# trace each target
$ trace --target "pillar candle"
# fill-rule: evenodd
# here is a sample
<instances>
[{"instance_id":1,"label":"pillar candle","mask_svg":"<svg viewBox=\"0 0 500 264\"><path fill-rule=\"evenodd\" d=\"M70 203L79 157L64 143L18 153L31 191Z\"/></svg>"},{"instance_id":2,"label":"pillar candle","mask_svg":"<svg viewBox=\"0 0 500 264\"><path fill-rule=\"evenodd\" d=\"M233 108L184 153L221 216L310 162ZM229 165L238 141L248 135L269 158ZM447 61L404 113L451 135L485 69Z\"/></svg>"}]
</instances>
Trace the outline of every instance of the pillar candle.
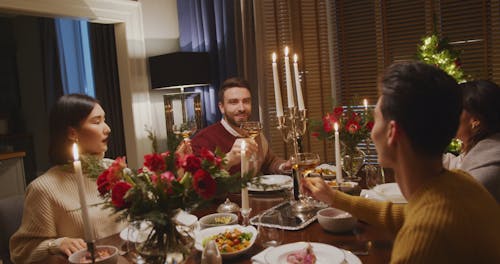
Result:
<instances>
[{"instance_id":1,"label":"pillar candle","mask_svg":"<svg viewBox=\"0 0 500 264\"><path fill-rule=\"evenodd\" d=\"M246 156L246 142L244 139L241 144L241 176L244 177L248 172L248 160ZM241 201L242 203L241 208L244 210L249 209L249 205L248 188L244 187L246 188L242 188L241 193Z\"/></svg>"},{"instance_id":2,"label":"pillar candle","mask_svg":"<svg viewBox=\"0 0 500 264\"><path fill-rule=\"evenodd\" d=\"M292 85L291 73L289 60L288 53L289 52L288 47L285 47L284 54L285 52L285 65L286 81L288 105L288 108L292 108L295 106L294 101L294 94L293 90Z\"/></svg>"},{"instance_id":3,"label":"pillar candle","mask_svg":"<svg viewBox=\"0 0 500 264\"><path fill-rule=\"evenodd\" d=\"M294 56L294 68L295 80L297 95L298 108L299 110L303 110L305 109L303 96L301 86L299 75L298 64L298 57L296 53Z\"/></svg>"},{"instance_id":4,"label":"pillar candle","mask_svg":"<svg viewBox=\"0 0 500 264\"><path fill-rule=\"evenodd\" d=\"M276 113L278 117L283 116L283 110L281 94L278 72L276 60L277 58L276 53L272 53L272 67L273 73L274 87L275 97L276 109Z\"/></svg>"},{"instance_id":5,"label":"pillar candle","mask_svg":"<svg viewBox=\"0 0 500 264\"><path fill-rule=\"evenodd\" d=\"M363 99L363 103L366 113L368 110L368 104L367 99Z\"/></svg>"},{"instance_id":6,"label":"pillar candle","mask_svg":"<svg viewBox=\"0 0 500 264\"><path fill-rule=\"evenodd\" d=\"M79 157L78 147L75 142L73 145L73 152L74 160L73 164L76 177L77 180L78 192L80 203L83 221L84 227L83 225L84 231L84 237L87 242L95 241L93 231L91 227L86 198L84 190L84 181L81 164Z\"/></svg>"},{"instance_id":7,"label":"pillar candle","mask_svg":"<svg viewBox=\"0 0 500 264\"><path fill-rule=\"evenodd\" d=\"M334 123L335 135L335 149L336 169L336 178L337 184L339 184L343 182L342 171L340 148L339 132L338 131L339 127L337 122Z\"/></svg>"}]
</instances>

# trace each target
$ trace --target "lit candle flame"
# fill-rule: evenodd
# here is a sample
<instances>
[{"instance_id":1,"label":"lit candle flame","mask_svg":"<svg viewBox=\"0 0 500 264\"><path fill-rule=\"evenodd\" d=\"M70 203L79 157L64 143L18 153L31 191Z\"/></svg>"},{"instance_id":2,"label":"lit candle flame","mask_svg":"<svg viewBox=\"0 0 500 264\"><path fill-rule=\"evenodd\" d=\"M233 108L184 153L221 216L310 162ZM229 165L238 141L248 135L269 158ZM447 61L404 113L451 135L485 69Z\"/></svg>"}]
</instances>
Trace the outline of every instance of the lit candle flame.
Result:
<instances>
[{"instance_id":1,"label":"lit candle flame","mask_svg":"<svg viewBox=\"0 0 500 264\"><path fill-rule=\"evenodd\" d=\"M73 156L75 161L78 161L79 159L79 154L78 147L76 143L73 143Z\"/></svg>"},{"instance_id":2,"label":"lit candle flame","mask_svg":"<svg viewBox=\"0 0 500 264\"><path fill-rule=\"evenodd\" d=\"M298 60L298 55L296 54L294 54L294 62L296 63Z\"/></svg>"},{"instance_id":3,"label":"lit candle flame","mask_svg":"<svg viewBox=\"0 0 500 264\"><path fill-rule=\"evenodd\" d=\"M337 122L334 123L334 128L335 132L338 132L338 129L339 127Z\"/></svg>"},{"instance_id":4,"label":"lit candle flame","mask_svg":"<svg viewBox=\"0 0 500 264\"><path fill-rule=\"evenodd\" d=\"M365 99L364 98L363 103L366 110L368 108L368 104L367 99Z\"/></svg>"},{"instance_id":5,"label":"lit candle flame","mask_svg":"<svg viewBox=\"0 0 500 264\"><path fill-rule=\"evenodd\" d=\"M277 56L275 52L273 52L272 55L272 62L275 63L276 62Z\"/></svg>"},{"instance_id":6,"label":"lit candle flame","mask_svg":"<svg viewBox=\"0 0 500 264\"><path fill-rule=\"evenodd\" d=\"M286 56L288 56L289 50L287 45L284 50L285 57Z\"/></svg>"}]
</instances>

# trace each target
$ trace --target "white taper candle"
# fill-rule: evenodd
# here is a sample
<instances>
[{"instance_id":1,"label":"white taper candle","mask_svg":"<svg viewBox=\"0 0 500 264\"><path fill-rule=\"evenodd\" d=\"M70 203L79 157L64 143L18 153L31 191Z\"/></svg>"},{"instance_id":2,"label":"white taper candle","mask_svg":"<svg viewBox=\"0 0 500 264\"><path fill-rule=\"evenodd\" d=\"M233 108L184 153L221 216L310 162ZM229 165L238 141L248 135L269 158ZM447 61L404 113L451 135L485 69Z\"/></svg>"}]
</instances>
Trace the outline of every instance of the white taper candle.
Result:
<instances>
[{"instance_id":1,"label":"white taper candle","mask_svg":"<svg viewBox=\"0 0 500 264\"><path fill-rule=\"evenodd\" d=\"M298 57L296 53L294 56L294 64L293 62L294 67L294 71L296 88L297 96L298 108L299 110L303 110L305 109L303 95L302 91L301 86L299 75L298 64Z\"/></svg>"},{"instance_id":2,"label":"white taper candle","mask_svg":"<svg viewBox=\"0 0 500 264\"><path fill-rule=\"evenodd\" d=\"M73 152L74 160L73 165L77 180L78 192L80 203L83 221L84 235L85 240L88 242L94 241L94 234L91 225L88 210L86 198L84 190L84 181L81 164L79 157L78 147L75 142L73 145Z\"/></svg>"},{"instance_id":3,"label":"white taper candle","mask_svg":"<svg viewBox=\"0 0 500 264\"><path fill-rule=\"evenodd\" d=\"M279 78L277 65L276 61L277 57L275 52L272 55L272 67L273 73L274 87L275 97L276 109L276 113L278 117L283 116L283 110L281 94Z\"/></svg>"}]
</instances>

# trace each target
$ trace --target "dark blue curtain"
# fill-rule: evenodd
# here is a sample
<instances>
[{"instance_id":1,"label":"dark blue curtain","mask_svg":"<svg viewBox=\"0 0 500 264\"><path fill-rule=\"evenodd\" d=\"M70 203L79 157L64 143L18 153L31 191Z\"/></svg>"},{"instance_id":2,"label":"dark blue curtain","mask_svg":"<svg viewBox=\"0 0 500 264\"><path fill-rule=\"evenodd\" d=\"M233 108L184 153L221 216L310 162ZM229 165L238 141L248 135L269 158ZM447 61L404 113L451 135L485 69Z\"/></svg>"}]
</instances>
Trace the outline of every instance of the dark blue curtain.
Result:
<instances>
[{"instance_id":1,"label":"dark blue curtain","mask_svg":"<svg viewBox=\"0 0 500 264\"><path fill-rule=\"evenodd\" d=\"M207 124L212 124L222 118L217 106L217 92L222 82L226 79L237 75L237 71L234 16L234 0L177 0L180 34L180 46L182 51L208 52L210 56L212 85L208 87L193 88L202 93L203 109Z\"/></svg>"}]
</instances>

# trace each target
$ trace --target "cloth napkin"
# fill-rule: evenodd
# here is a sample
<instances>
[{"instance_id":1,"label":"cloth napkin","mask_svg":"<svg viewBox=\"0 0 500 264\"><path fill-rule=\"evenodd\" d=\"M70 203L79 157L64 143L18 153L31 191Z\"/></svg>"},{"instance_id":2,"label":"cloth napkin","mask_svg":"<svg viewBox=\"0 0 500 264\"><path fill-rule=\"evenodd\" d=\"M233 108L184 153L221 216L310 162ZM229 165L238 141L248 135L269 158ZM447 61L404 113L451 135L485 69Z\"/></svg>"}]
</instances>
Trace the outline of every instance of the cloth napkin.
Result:
<instances>
[{"instance_id":1,"label":"cloth napkin","mask_svg":"<svg viewBox=\"0 0 500 264\"><path fill-rule=\"evenodd\" d=\"M267 253L268 252L274 248L275 247L268 247L259 253L251 257L252 264L268 264L266 260L265 261L265 256Z\"/></svg>"},{"instance_id":2,"label":"cloth napkin","mask_svg":"<svg viewBox=\"0 0 500 264\"><path fill-rule=\"evenodd\" d=\"M395 203L407 203L406 199L401 195L385 195L373 190L363 189L362 188L360 195L362 197L373 200L384 201L389 201Z\"/></svg>"}]
</instances>

